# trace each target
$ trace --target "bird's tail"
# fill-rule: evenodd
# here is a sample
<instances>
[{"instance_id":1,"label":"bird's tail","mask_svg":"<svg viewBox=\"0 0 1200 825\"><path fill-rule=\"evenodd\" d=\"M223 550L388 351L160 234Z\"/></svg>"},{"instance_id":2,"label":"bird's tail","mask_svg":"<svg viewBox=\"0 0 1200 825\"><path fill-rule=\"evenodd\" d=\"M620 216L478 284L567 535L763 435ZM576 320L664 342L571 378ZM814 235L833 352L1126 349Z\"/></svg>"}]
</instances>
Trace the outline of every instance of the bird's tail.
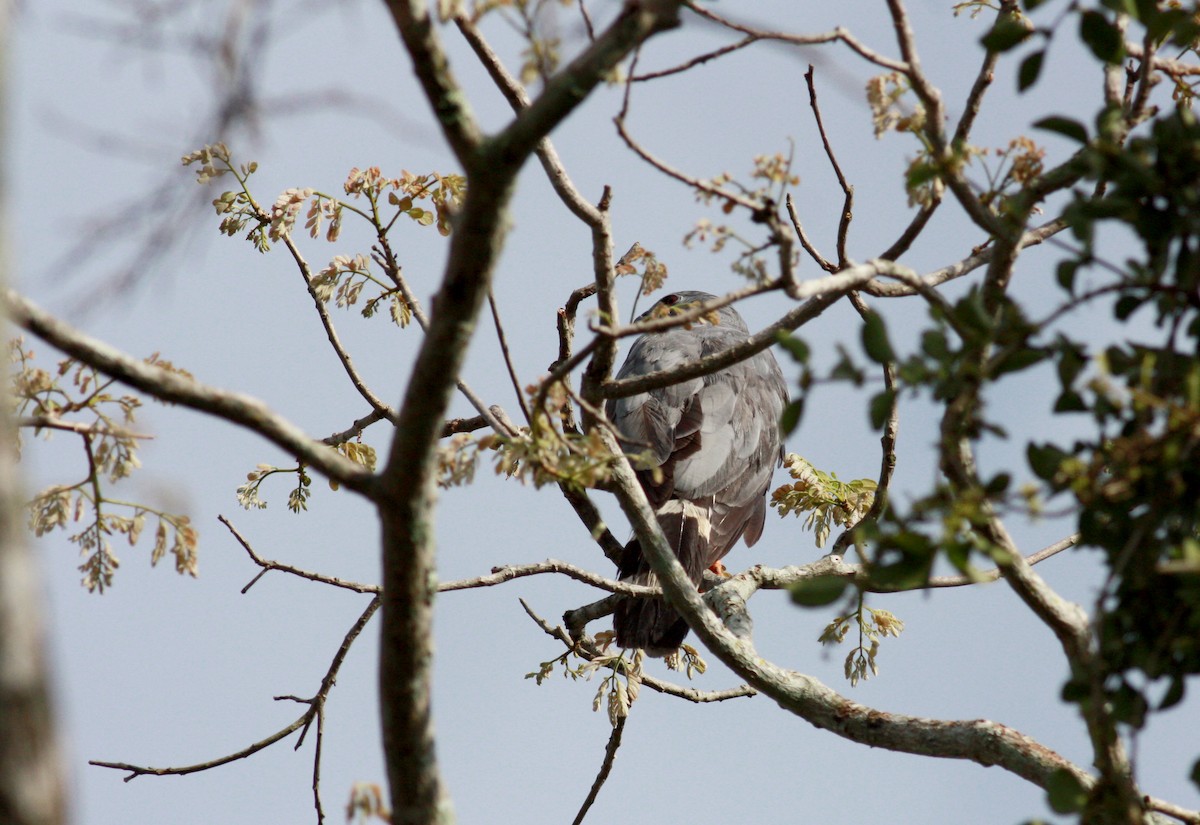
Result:
<instances>
[{"instance_id":1,"label":"bird's tail","mask_svg":"<svg viewBox=\"0 0 1200 825\"><path fill-rule=\"evenodd\" d=\"M617 644L625 648L642 648L649 656L663 656L675 651L690 631L686 621L663 598L630 598L619 600L614 613L614 628ZM706 511L690 502L671 500L658 513L659 523L672 549L692 582L698 585L708 564L709 524ZM618 577L632 584L656 585L657 579L643 555L639 540L635 536L626 546Z\"/></svg>"}]
</instances>

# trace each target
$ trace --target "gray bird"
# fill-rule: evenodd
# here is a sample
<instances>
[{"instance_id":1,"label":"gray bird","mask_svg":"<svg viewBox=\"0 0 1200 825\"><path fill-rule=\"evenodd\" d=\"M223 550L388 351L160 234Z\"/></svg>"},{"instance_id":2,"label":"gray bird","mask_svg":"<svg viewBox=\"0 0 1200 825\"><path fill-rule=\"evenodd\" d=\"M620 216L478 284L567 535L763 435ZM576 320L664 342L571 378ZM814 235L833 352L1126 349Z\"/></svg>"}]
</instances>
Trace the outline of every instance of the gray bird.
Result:
<instances>
[{"instance_id":1,"label":"gray bird","mask_svg":"<svg viewBox=\"0 0 1200 825\"><path fill-rule=\"evenodd\" d=\"M787 399L786 383L775 357L767 350L715 373L656 390L608 401L605 412L620 433L623 448L630 453L649 452L656 468L638 470L638 477L668 542L692 581L698 585L705 569L717 564L743 536L748 547L759 540L765 522L766 495L774 469L783 459L778 423ZM750 332L738 312L728 305L715 311L716 318L641 336L634 343L617 378L628 378L690 363L748 339ZM685 620L661 599L627 598L618 602L613 619L616 641L623 648L643 648L649 656L662 656L677 649L689 631ZM638 584L656 583L636 537L625 547L618 578ZM706 292L688 291L667 295L641 317L675 315L715 298Z\"/></svg>"}]
</instances>

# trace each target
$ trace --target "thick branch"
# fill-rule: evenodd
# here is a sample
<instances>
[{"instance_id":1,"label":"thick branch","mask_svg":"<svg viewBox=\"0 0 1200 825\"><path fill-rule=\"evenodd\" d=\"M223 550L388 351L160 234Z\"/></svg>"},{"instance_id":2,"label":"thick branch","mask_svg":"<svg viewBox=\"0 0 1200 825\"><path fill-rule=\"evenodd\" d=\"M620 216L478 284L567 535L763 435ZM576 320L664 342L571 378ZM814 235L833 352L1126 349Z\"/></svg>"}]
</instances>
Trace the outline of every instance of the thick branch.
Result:
<instances>
[{"instance_id":1,"label":"thick branch","mask_svg":"<svg viewBox=\"0 0 1200 825\"><path fill-rule=\"evenodd\" d=\"M649 35L673 23L678 4L669 2L628 3L611 27L547 84L542 94L494 138L481 141L448 69L425 5L414 0L392 0L389 4L423 86L467 175L466 196L454 224L446 268L400 410L396 435L380 480L387 506L380 506L383 549L383 615L379 674L385 759L393 803L393 824L447 822L453 817L436 761L430 704L432 665L432 603L436 591L433 511L436 471L436 441L503 243L507 209L520 168L542 140L627 53Z\"/></svg>"},{"instance_id":2,"label":"thick branch","mask_svg":"<svg viewBox=\"0 0 1200 825\"><path fill-rule=\"evenodd\" d=\"M483 136L468 105L465 95L454 78L426 3L421 0L385 0L385 4L391 13L411 58L414 70L441 126L447 141L461 164L466 168L483 140Z\"/></svg>"},{"instance_id":3,"label":"thick branch","mask_svg":"<svg viewBox=\"0 0 1200 825\"><path fill-rule=\"evenodd\" d=\"M1056 770L1068 770L1087 786L1093 781L1085 771L1028 737L999 724L985 720L947 721L882 712L851 702L812 677L779 668L760 657L748 638L733 635L703 602L662 535L655 516L627 462L620 462L614 473L617 496L669 601L685 618L707 647L750 685L814 725L860 743L913 754L970 760L985 766L998 765L1044 788Z\"/></svg>"}]
</instances>

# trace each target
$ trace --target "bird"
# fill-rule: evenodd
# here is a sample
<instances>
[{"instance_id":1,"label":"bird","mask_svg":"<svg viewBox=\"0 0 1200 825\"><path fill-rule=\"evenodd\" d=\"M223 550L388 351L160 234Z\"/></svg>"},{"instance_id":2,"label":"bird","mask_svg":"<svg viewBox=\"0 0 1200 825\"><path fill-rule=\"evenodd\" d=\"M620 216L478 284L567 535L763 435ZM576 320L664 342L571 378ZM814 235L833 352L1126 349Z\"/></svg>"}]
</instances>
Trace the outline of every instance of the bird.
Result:
<instances>
[{"instance_id":1,"label":"bird","mask_svg":"<svg viewBox=\"0 0 1200 825\"><path fill-rule=\"evenodd\" d=\"M773 354L768 350L707 375L607 402L605 412L617 432L623 450L632 455L641 454L644 462L636 475L673 551L693 583L699 585L705 569L716 566L741 537L749 547L761 538L766 515L766 494L775 468L784 460L779 420L788 399L786 380ZM644 334L635 340L616 378L625 379L691 363L749 339L749 329L733 306L723 306L686 325ZM619 648L640 648L649 656L665 656L677 651L689 632L688 624L664 599L623 597L614 610L614 636ZM633 584L652 585L657 583L636 536L627 543L619 563L618 578ZM707 292L681 291L665 296L639 318L676 316L715 299Z\"/></svg>"}]
</instances>

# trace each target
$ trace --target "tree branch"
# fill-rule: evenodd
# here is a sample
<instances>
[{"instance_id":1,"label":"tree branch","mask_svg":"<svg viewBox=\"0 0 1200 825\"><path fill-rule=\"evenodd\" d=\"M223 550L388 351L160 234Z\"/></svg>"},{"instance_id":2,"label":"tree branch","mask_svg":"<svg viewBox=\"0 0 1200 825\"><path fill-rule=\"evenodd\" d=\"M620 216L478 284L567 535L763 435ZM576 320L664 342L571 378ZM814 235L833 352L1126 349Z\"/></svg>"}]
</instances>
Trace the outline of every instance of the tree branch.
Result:
<instances>
[{"instance_id":1,"label":"tree branch","mask_svg":"<svg viewBox=\"0 0 1200 825\"><path fill-rule=\"evenodd\" d=\"M605 751L605 755L601 766L588 794L574 820L572 825L581 825L585 818L588 811L597 797L599 792L609 775L618 749L620 745L623 731L627 718L622 716L617 718L616 722L612 729Z\"/></svg>"},{"instance_id":2,"label":"tree branch","mask_svg":"<svg viewBox=\"0 0 1200 825\"><path fill-rule=\"evenodd\" d=\"M387 506L380 506L383 554L383 612L379 676L384 747L395 824L447 822L453 817L436 761L430 704L432 669L432 605L436 589L433 508L436 490L436 441L505 237L507 210L520 168L546 135L643 39L675 22L678 3L652 0L627 3L613 24L564 69L546 83L544 92L493 138L482 139L450 74L426 7L416 0L389 0L388 4L412 57L422 85L467 176L466 196L454 223L445 271L401 406L396 434L379 481Z\"/></svg>"},{"instance_id":3,"label":"tree branch","mask_svg":"<svg viewBox=\"0 0 1200 825\"><path fill-rule=\"evenodd\" d=\"M373 474L319 441L313 439L293 424L272 411L261 401L252 397L207 386L189 377L141 361L79 331L50 315L14 291L6 290L4 295L10 317L15 323L58 349L106 374L159 399L212 415L243 427L265 438L320 472L351 489L369 496L374 495Z\"/></svg>"},{"instance_id":4,"label":"tree branch","mask_svg":"<svg viewBox=\"0 0 1200 825\"><path fill-rule=\"evenodd\" d=\"M812 35L794 35L781 32L760 30L734 22L713 12L693 1L684 3L689 10L704 18L721 26L761 40L777 41L799 46L817 45L826 43L841 42L868 61L891 71L907 72L907 64L884 56L867 47L847 30L839 26L830 32Z\"/></svg>"},{"instance_id":5,"label":"tree branch","mask_svg":"<svg viewBox=\"0 0 1200 825\"><path fill-rule=\"evenodd\" d=\"M296 745L296 750L302 745L305 734L313 722L317 721L317 743L314 749L313 791L319 824L324 818L319 789L321 746L324 705L330 691L335 684L337 675L351 647L380 605L380 598L376 596L347 632L315 694L311 699L303 699L292 696L276 696L276 700L289 700L308 705L308 709L295 721L269 736L238 751L219 758L186 766L158 768L127 763L89 760L89 765L127 771L126 782L143 775L163 776L184 775L204 771L246 758L276 743L298 730L302 731Z\"/></svg>"},{"instance_id":6,"label":"tree branch","mask_svg":"<svg viewBox=\"0 0 1200 825\"><path fill-rule=\"evenodd\" d=\"M540 562L520 565L506 565L493 568L492 574L473 578L439 583L438 590L442 592L491 586L524 577L548 573L560 574L603 590L633 597L651 597L659 595L662 591L657 587L631 584L607 578L566 562L551 559Z\"/></svg>"},{"instance_id":7,"label":"tree branch","mask_svg":"<svg viewBox=\"0 0 1200 825\"><path fill-rule=\"evenodd\" d=\"M392 15L412 61L413 69L441 127L448 144L463 167L468 168L484 139L463 92L454 77L427 6L423 0L385 0L385 4Z\"/></svg>"},{"instance_id":8,"label":"tree branch","mask_svg":"<svg viewBox=\"0 0 1200 825\"><path fill-rule=\"evenodd\" d=\"M989 720L947 721L884 712L849 701L812 677L779 668L759 656L748 637L739 637L730 632L704 603L670 549L628 461L619 461L614 471L615 490L623 511L630 519L646 556L668 599L707 646L720 659L755 688L775 700L780 706L817 726L856 742L896 751L945 758L965 759L985 766L996 765L1045 788L1056 771L1067 770L1087 788L1093 781L1089 774L1031 738Z\"/></svg>"},{"instance_id":9,"label":"tree branch","mask_svg":"<svg viewBox=\"0 0 1200 825\"><path fill-rule=\"evenodd\" d=\"M275 570L293 575L307 580L325 584L359 593L369 593L378 594L380 590L379 586L363 584L304 570L287 564L261 558L253 549L249 543L224 515L218 515L218 521L222 523L247 553L253 562L263 569L240 591L243 595L268 572Z\"/></svg>"}]
</instances>

